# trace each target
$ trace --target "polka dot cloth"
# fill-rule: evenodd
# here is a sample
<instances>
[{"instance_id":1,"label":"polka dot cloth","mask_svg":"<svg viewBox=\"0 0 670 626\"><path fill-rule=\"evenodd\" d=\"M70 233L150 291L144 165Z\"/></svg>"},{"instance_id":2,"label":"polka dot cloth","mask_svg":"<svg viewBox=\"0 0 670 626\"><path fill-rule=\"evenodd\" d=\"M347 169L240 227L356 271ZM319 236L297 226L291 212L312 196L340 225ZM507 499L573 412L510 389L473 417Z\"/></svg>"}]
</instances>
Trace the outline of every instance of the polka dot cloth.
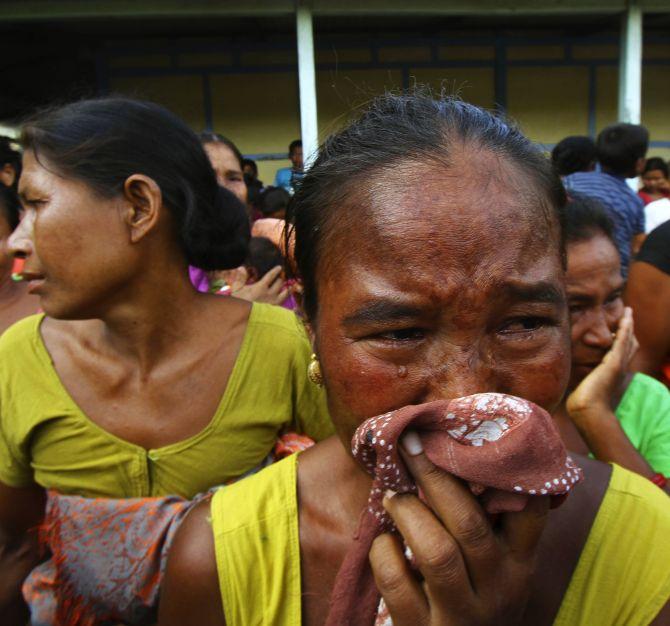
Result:
<instances>
[{"instance_id":1,"label":"polka dot cloth","mask_svg":"<svg viewBox=\"0 0 670 626\"><path fill-rule=\"evenodd\" d=\"M582 471L568 455L550 415L537 405L517 397L495 393L484 393L456 399L411 406L368 419L357 430L352 441L352 454L373 477L371 493L352 547L347 555L336 580L327 625L372 626L375 622L379 598L368 562L368 553L374 538L384 532L395 532L395 527L382 505L385 490L390 489L398 493L417 493L417 488L398 451L399 437L408 427L419 435L426 455L437 466L466 481L473 494L480 495L487 491L487 508L494 502L496 511L513 510L512 501L518 506L519 496L552 496L552 506L558 506L582 477Z\"/></svg>"}]
</instances>

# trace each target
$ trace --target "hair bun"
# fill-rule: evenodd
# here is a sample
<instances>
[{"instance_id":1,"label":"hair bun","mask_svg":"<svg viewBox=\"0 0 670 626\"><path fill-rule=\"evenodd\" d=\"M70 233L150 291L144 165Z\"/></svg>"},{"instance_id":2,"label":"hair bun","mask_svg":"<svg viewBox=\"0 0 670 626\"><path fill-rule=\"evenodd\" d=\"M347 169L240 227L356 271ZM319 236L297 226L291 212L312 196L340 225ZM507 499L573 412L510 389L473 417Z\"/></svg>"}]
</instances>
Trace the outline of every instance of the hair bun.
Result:
<instances>
[{"instance_id":1,"label":"hair bun","mask_svg":"<svg viewBox=\"0 0 670 626\"><path fill-rule=\"evenodd\" d=\"M218 270L235 268L243 263L247 255L250 236L250 225L245 207L235 195L227 189L218 185L213 202L208 203L198 202L188 216L185 224L183 236L188 263L203 270Z\"/></svg>"}]
</instances>

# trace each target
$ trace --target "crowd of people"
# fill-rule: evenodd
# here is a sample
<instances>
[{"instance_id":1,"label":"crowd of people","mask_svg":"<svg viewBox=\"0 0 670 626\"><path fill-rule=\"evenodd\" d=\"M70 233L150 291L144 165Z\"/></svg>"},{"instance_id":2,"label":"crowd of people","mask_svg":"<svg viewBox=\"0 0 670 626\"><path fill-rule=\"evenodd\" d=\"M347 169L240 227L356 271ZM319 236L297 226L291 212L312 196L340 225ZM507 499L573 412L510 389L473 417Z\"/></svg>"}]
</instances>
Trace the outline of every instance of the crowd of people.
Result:
<instances>
[{"instance_id":1,"label":"crowd of people","mask_svg":"<svg viewBox=\"0 0 670 626\"><path fill-rule=\"evenodd\" d=\"M326 624L330 626L477 625L637 626L670 624L670 184L664 160L646 156L650 135L641 125L614 124L596 137L567 137L548 156L505 119L455 98L435 98L417 88L410 93L379 96L344 129L328 137L306 171L299 139L289 145L291 167L280 169L271 187L258 180L258 167L222 134L193 132L181 119L157 104L117 96L84 100L38 112L24 122L17 141L0 141L0 622L9 626ZM640 176L637 192L625 180Z\"/></svg>"}]
</instances>

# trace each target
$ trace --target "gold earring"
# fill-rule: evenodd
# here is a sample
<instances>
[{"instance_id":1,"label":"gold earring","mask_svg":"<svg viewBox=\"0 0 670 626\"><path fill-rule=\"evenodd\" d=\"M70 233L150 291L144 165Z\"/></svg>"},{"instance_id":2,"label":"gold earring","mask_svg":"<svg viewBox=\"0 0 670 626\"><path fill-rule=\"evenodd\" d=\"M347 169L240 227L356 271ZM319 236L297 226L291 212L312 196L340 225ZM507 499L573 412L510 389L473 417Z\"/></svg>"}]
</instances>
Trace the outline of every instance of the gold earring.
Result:
<instances>
[{"instance_id":1,"label":"gold earring","mask_svg":"<svg viewBox=\"0 0 670 626\"><path fill-rule=\"evenodd\" d=\"M309 380L318 386L323 386L323 378L321 370L320 363L316 355L313 353L311 357L307 372Z\"/></svg>"}]
</instances>

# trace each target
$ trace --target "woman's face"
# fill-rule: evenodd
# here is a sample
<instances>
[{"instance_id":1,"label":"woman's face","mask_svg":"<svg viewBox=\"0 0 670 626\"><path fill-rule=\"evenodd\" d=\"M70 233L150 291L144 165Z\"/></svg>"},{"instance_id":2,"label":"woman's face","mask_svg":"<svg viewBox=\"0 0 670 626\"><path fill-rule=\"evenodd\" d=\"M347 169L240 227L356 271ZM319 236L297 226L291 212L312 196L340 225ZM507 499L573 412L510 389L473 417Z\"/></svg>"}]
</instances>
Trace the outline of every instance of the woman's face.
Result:
<instances>
[{"instance_id":1,"label":"woman's face","mask_svg":"<svg viewBox=\"0 0 670 626\"><path fill-rule=\"evenodd\" d=\"M351 210L358 215L351 224L339 224L319 267L318 283L319 311L312 329L327 388L331 413L341 438L347 443L362 420L403 406L482 392L500 392L524 397L550 410L560 402L567 382L569 367L569 333L557 237L549 228L526 180L490 155L479 155L480 164L469 154L453 161L467 165L436 169L430 176L418 176L419 172L388 172L386 181L379 180L371 201L351 196ZM488 180L482 181L480 172L489 172Z\"/></svg>"},{"instance_id":2,"label":"woman's face","mask_svg":"<svg viewBox=\"0 0 670 626\"><path fill-rule=\"evenodd\" d=\"M606 352L611 348L613 341L612 333L616 330L624 309L622 294L624 282L620 270L620 260L618 252L613 243L603 234L597 234L590 239L569 244L567 248L568 268L566 276L566 288L571 321L572 367L570 389L572 389L601 362Z\"/></svg>"},{"instance_id":3,"label":"woman's face","mask_svg":"<svg viewBox=\"0 0 670 626\"><path fill-rule=\"evenodd\" d=\"M25 212L22 221L9 239L9 246L13 253L25 256L24 279L29 282L29 292L39 295L41 308L52 317L67 319L80 319L100 316L101 306L119 298L140 264L130 244L124 216L127 206L123 199L104 199L83 182L58 175L38 162L31 151L26 151L23 158L23 170L19 186L19 192Z\"/></svg>"},{"instance_id":4,"label":"woman's face","mask_svg":"<svg viewBox=\"0 0 670 626\"><path fill-rule=\"evenodd\" d=\"M644 173L642 176L643 185L645 190L652 193L656 193L662 190L667 183L664 173L660 170L652 170Z\"/></svg>"},{"instance_id":5,"label":"woman's face","mask_svg":"<svg viewBox=\"0 0 670 626\"><path fill-rule=\"evenodd\" d=\"M220 143L206 143L204 147L213 168L216 174L218 183L233 193L245 206L247 202L247 188L239 162L233 151L224 144Z\"/></svg>"}]
</instances>

